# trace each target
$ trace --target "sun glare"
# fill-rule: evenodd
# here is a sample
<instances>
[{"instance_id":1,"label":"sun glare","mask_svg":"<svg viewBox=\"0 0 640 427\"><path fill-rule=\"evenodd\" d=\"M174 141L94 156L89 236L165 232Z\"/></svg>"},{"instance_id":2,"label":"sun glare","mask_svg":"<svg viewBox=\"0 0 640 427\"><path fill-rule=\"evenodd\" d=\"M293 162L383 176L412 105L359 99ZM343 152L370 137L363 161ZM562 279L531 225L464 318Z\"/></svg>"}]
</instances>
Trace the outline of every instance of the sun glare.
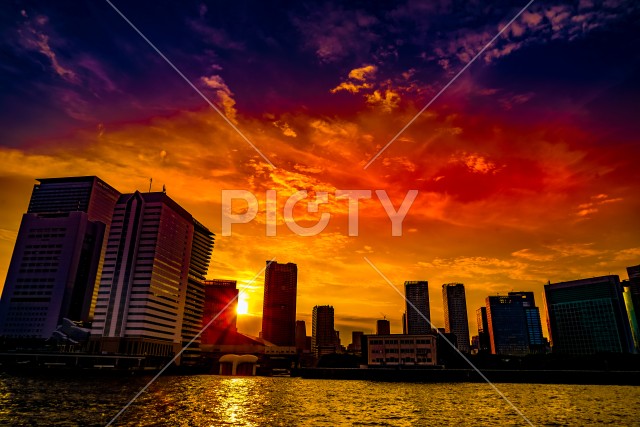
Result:
<instances>
[{"instance_id":1,"label":"sun glare","mask_svg":"<svg viewBox=\"0 0 640 427\"><path fill-rule=\"evenodd\" d=\"M238 298L237 313L238 314L247 314L248 312L248 306L247 295L244 293L240 293Z\"/></svg>"}]
</instances>

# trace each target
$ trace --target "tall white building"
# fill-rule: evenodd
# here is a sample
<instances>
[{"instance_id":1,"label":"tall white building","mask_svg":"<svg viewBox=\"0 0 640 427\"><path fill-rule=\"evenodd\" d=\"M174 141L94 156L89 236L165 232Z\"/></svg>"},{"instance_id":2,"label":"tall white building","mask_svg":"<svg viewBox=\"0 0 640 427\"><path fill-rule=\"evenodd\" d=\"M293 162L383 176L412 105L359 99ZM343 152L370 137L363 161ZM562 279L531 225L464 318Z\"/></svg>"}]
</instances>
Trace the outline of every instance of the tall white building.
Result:
<instances>
[{"instance_id":1,"label":"tall white building","mask_svg":"<svg viewBox=\"0 0 640 427\"><path fill-rule=\"evenodd\" d=\"M189 273L192 255L196 255L200 248L204 248L207 267L213 243L194 246L194 218L163 192L149 193L137 193L122 195L116 205L110 230L92 330L93 351L168 356L179 351L183 342L185 306L189 287ZM200 273L206 273L206 269L202 268Z\"/></svg>"}]
</instances>

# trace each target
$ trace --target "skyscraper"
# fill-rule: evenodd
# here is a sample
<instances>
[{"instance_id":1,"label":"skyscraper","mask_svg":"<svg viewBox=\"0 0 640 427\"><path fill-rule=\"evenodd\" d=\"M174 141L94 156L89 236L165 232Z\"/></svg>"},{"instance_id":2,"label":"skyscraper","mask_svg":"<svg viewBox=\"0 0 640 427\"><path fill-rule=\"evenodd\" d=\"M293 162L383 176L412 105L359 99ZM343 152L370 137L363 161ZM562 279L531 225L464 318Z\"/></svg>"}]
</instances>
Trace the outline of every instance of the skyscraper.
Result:
<instances>
[{"instance_id":1,"label":"skyscraper","mask_svg":"<svg viewBox=\"0 0 640 427\"><path fill-rule=\"evenodd\" d=\"M521 298L526 319L527 331L530 353L543 353L546 349L546 342L543 336L539 309L535 303L534 292L509 292L508 295L512 297Z\"/></svg>"},{"instance_id":2,"label":"skyscraper","mask_svg":"<svg viewBox=\"0 0 640 427\"><path fill-rule=\"evenodd\" d=\"M105 226L104 235L95 282L88 291L93 292L87 319L72 319L76 320L89 320L93 318L101 277L109 232L114 208L121 193L96 176L82 176L80 177L69 177L36 179L39 183L34 186L27 213L56 213L80 211L87 213L89 222L102 222Z\"/></svg>"},{"instance_id":3,"label":"skyscraper","mask_svg":"<svg viewBox=\"0 0 640 427\"><path fill-rule=\"evenodd\" d=\"M379 335L389 335L390 333L390 321L386 319L381 319L376 321L376 334Z\"/></svg>"},{"instance_id":4,"label":"skyscraper","mask_svg":"<svg viewBox=\"0 0 640 427\"><path fill-rule=\"evenodd\" d=\"M74 320L88 320L95 279L97 273L104 231L104 223L89 221L85 212L68 212L53 214L24 214L21 224L0 303L0 335L18 338L49 338L65 317Z\"/></svg>"},{"instance_id":5,"label":"skyscraper","mask_svg":"<svg viewBox=\"0 0 640 427\"><path fill-rule=\"evenodd\" d=\"M327 305L323 306L314 306L312 313L312 351L317 358L325 354L335 353L336 349L336 337L334 325L334 307Z\"/></svg>"},{"instance_id":6,"label":"skyscraper","mask_svg":"<svg viewBox=\"0 0 640 427\"><path fill-rule=\"evenodd\" d=\"M34 187L27 212L23 217L0 303L0 333L12 336L49 338L54 329L65 317L78 321L90 321L92 317L106 241L105 232L109 228L114 205L120 193L96 177L41 178Z\"/></svg>"},{"instance_id":7,"label":"skyscraper","mask_svg":"<svg viewBox=\"0 0 640 427\"><path fill-rule=\"evenodd\" d=\"M529 353L529 349L526 318L523 302L520 297L506 296L490 296L486 298L487 320L489 328L489 334L492 354L517 355L524 355Z\"/></svg>"},{"instance_id":8,"label":"skyscraper","mask_svg":"<svg viewBox=\"0 0 640 427\"><path fill-rule=\"evenodd\" d=\"M455 335L457 339L457 348L462 352L468 353L470 351L469 344L469 333L465 291L463 284L459 283L442 284L443 302L445 325L445 329L446 333L451 333Z\"/></svg>"},{"instance_id":9,"label":"skyscraper","mask_svg":"<svg viewBox=\"0 0 640 427\"><path fill-rule=\"evenodd\" d=\"M428 287L428 281L406 281L405 286L407 333L413 335L431 333L430 316L430 311Z\"/></svg>"},{"instance_id":10,"label":"skyscraper","mask_svg":"<svg viewBox=\"0 0 640 427\"><path fill-rule=\"evenodd\" d=\"M629 280L624 282L624 299L630 324L631 331L636 353L640 353L640 265L627 267L627 271Z\"/></svg>"},{"instance_id":11,"label":"skyscraper","mask_svg":"<svg viewBox=\"0 0 640 427\"><path fill-rule=\"evenodd\" d=\"M297 285L297 265L292 263L280 264L274 261L268 261L265 273L264 296L262 326L262 338L274 344L281 346L295 346L295 332Z\"/></svg>"},{"instance_id":12,"label":"skyscraper","mask_svg":"<svg viewBox=\"0 0 640 427\"><path fill-rule=\"evenodd\" d=\"M487 314L487 310L486 306L478 308L476 312L476 316L478 332L478 352L491 352L491 344Z\"/></svg>"},{"instance_id":13,"label":"skyscraper","mask_svg":"<svg viewBox=\"0 0 640 427\"><path fill-rule=\"evenodd\" d=\"M549 331L553 352L571 354L593 354L599 352L627 352L632 351L632 341L630 327L624 303L620 281L618 276L610 275L605 276L562 282L553 284L549 282L544 288L545 302L548 317Z\"/></svg>"},{"instance_id":14,"label":"skyscraper","mask_svg":"<svg viewBox=\"0 0 640 427\"><path fill-rule=\"evenodd\" d=\"M169 356L180 350L182 342L183 323L194 236L194 221L191 215L163 192L145 193L136 192L120 196L115 208L92 330L93 349L97 351L164 356Z\"/></svg>"},{"instance_id":15,"label":"skyscraper","mask_svg":"<svg viewBox=\"0 0 640 427\"><path fill-rule=\"evenodd\" d=\"M228 335L236 332L237 311L238 295L237 282L233 280L214 279L204 281L204 305L201 328L207 327L203 332L201 339L202 344L220 344L223 339ZM213 323L209 324L213 318Z\"/></svg>"}]
</instances>

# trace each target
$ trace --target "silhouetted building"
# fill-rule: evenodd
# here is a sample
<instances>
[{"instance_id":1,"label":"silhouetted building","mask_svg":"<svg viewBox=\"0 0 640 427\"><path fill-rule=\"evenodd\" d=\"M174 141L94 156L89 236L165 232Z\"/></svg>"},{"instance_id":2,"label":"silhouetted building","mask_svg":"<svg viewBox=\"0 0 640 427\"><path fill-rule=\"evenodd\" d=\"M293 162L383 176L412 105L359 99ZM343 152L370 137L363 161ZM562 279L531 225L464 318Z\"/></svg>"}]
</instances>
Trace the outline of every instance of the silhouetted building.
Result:
<instances>
[{"instance_id":1,"label":"silhouetted building","mask_svg":"<svg viewBox=\"0 0 640 427\"><path fill-rule=\"evenodd\" d=\"M49 338L63 318L85 322L92 320L106 242L105 231L109 229L115 203L120 193L96 176L37 179L39 184L34 185L27 213L23 216L0 302L0 334L15 337Z\"/></svg>"},{"instance_id":2,"label":"silhouetted building","mask_svg":"<svg viewBox=\"0 0 640 427\"><path fill-rule=\"evenodd\" d=\"M444 328L438 328L438 333L436 337L436 345L438 350L437 357L437 364L440 365L451 368L462 367L463 360L459 354L457 338L455 334L447 333Z\"/></svg>"},{"instance_id":3,"label":"silhouetted building","mask_svg":"<svg viewBox=\"0 0 640 427\"><path fill-rule=\"evenodd\" d=\"M545 301L548 317L549 331L553 352L569 354L593 354L601 352L627 352L632 351L632 342L630 326L625 307L619 276L610 275L577 280L544 285Z\"/></svg>"},{"instance_id":4,"label":"silhouetted building","mask_svg":"<svg viewBox=\"0 0 640 427\"><path fill-rule=\"evenodd\" d=\"M297 289L297 265L292 263L280 264L274 261L267 261L265 276L262 330L262 337L272 343L281 346L295 346L296 297Z\"/></svg>"},{"instance_id":5,"label":"silhouetted building","mask_svg":"<svg viewBox=\"0 0 640 427\"><path fill-rule=\"evenodd\" d=\"M455 335L457 339L457 348L466 354L470 351L469 344L469 331L465 292L464 285L460 283L442 284L443 303L445 323L445 329L446 333L451 333Z\"/></svg>"},{"instance_id":6,"label":"silhouetted building","mask_svg":"<svg viewBox=\"0 0 640 427\"><path fill-rule=\"evenodd\" d=\"M527 328L527 334L530 352L533 353L544 353L546 348L546 341L542 333L542 328L539 309L535 303L534 292L509 292L509 296L514 297L518 297L522 299L523 307L525 313Z\"/></svg>"},{"instance_id":7,"label":"silhouetted building","mask_svg":"<svg viewBox=\"0 0 640 427\"><path fill-rule=\"evenodd\" d=\"M476 312L476 316L478 332L478 352L482 353L487 352L491 352L491 341L489 332L489 328L487 316L487 307L480 307Z\"/></svg>"},{"instance_id":8,"label":"silhouetted building","mask_svg":"<svg viewBox=\"0 0 640 427\"><path fill-rule=\"evenodd\" d=\"M348 346L348 350L352 352L361 352L362 350L362 339L364 335L364 332L360 331L352 331L352 341L350 345Z\"/></svg>"},{"instance_id":9,"label":"silhouetted building","mask_svg":"<svg viewBox=\"0 0 640 427\"><path fill-rule=\"evenodd\" d=\"M202 319L200 328L205 328L201 336L201 344L206 345L210 345L221 344L228 341L226 338L237 331L236 323L237 321L237 309L239 292L237 288L237 282L234 280L215 279L204 281L204 302Z\"/></svg>"},{"instance_id":10,"label":"silhouetted building","mask_svg":"<svg viewBox=\"0 0 640 427\"><path fill-rule=\"evenodd\" d=\"M191 264L194 235L194 221L191 215L163 192L136 193L121 195L115 207L92 329L93 350L100 352L170 356L180 350L183 341L182 337L185 305L189 285L188 280Z\"/></svg>"},{"instance_id":11,"label":"silhouetted building","mask_svg":"<svg viewBox=\"0 0 640 427\"><path fill-rule=\"evenodd\" d=\"M306 336L306 325L305 321L301 320L296 320L296 328L295 332L296 336L295 335L296 348L298 352L304 352L305 348Z\"/></svg>"},{"instance_id":12,"label":"silhouetted building","mask_svg":"<svg viewBox=\"0 0 640 427\"><path fill-rule=\"evenodd\" d=\"M334 307L327 305L323 306L316 306L313 308L312 319L312 351L316 358L326 354L336 353L336 332L334 328Z\"/></svg>"},{"instance_id":13,"label":"silhouetted building","mask_svg":"<svg viewBox=\"0 0 640 427\"><path fill-rule=\"evenodd\" d=\"M385 335L364 335L366 343L363 343L366 348L367 364L372 367L381 366L435 366L437 361L436 338L434 334L413 335L395 334L389 334Z\"/></svg>"},{"instance_id":14,"label":"silhouetted building","mask_svg":"<svg viewBox=\"0 0 640 427\"><path fill-rule=\"evenodd\" d=\"M385 319L381 319L376 321L376 334L379 335L390 335L390 321Z\"/></svg>"},{"instance_id":15,"label":"silhouetted building","mask_svg":"<svg viewBox=\"0 0 640 427\"><path fill-rule=\"evenodd\" d=\"M415 335L416 334L425 334L431 332L430 317L430 309L428 287L428 281L405 281L405 288L406 309L407 317L407 334Z\"/></svg>"},{"instance_id":16,"label":"silhouetted building","mask_svg":"<svg viewBox=\"0 0 640 427\"><path fill-rule=\"evenodd\" d=\"M487 317L492 354L513 355L524 355L529 353L529 349L526 316L523 304L522 298L511 296L488 296L486 300Z\"/></svg>"}]
</instances>

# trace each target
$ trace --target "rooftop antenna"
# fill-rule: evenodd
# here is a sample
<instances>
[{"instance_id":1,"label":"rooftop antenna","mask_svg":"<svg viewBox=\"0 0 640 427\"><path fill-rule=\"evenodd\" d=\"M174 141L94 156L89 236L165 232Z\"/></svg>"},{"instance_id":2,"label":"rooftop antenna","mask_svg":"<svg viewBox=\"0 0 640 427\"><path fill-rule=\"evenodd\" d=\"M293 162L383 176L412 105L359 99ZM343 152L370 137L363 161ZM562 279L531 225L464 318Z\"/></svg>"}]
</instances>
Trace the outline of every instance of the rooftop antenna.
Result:
<instances>
[{"instance_id":1,"label":"rooftop antenna","mask_svg":"<svg viewBox=\"0 0 640 427\"><path fill-rule=\"evenodd\" d=\"M151 192L152 184L152 178L150 178L149 181L149 192L148 190L149 194Z\"/></svg>"},{"instance_id":2,"label":"rooftop antenna","mask_svg":"<svg viewBox=\"0 0 640 427\"><path fill-rule=\"evenodd\" d=\"M165 184L163 184L162 191L165 195L166 193L166 188Z\"/></svg>"},{"instance_id":3,"label":"rooftop antenna","mask_svg":"<svg viewBox=\"0 0 640 427\"><path fill-rule=\"evenodd\" d=\"M386 320L386 315L384 313L380 312L381 315L383 315L383 320Z\"/></svg>"}]
</instances>

